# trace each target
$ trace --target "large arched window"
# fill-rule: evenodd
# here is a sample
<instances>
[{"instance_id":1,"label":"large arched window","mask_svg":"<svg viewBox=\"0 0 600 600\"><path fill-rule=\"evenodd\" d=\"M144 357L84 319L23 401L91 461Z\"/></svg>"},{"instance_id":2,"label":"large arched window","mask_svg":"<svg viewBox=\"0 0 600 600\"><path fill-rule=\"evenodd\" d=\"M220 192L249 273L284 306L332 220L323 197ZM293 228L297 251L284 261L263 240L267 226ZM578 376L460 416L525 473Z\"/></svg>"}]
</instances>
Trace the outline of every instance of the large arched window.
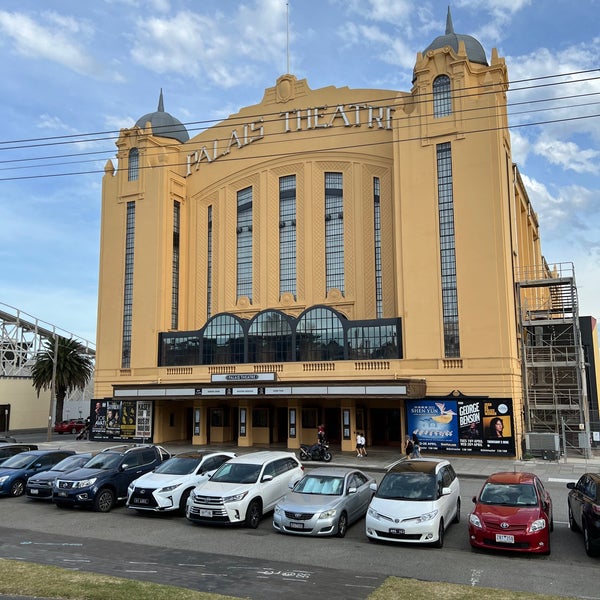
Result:
<instances>
[{"instance_id":1,"label":"large arched window","mask_svg":"<svg viewBox=\"0 0 600 600\"><path fill-rule=\"evenodd\" d=\"M293 361L292 328L289 318L279 311L269 310L257 315L251 323L248 334L248 362L252 363L277 362L288 362Z\"/></svg>"},{"instance_id":2,"label":"large arched window","mask_svg":"<svg viewBox=\"0 0 600 600\"><path fill-rule=\"evenodd\" d=\"M452 114L451 87L450 78L446 75L440 75L433 81L433 110L435 118L445 117Z\"/></svg>"},{"instance_id":3,"label":"large arched window","mask_svg":"<svg viewBox=\"0 0 600 600\"><path fill-rule=\"evenodd\" d=\"M139 152L137 148L133 148L129 151L128 160L128 181L137 181L139 176Z\"/></svg>"},{"instance_id":4,"label":"large arched window","mask_svg":"<svg viewBox=\"0 0 600 600\"><path fill-rule=\"evenodd\" d=\"M241 321L232 315L222 314L214 317L207 325L203 333L203 364L223 364L244 363L244 333Z\"/></svg>"},{"instance_id":5,"label":"large arched window","mask_svg":"<svg viewBox=\"0 0 600 600\"><path fill-rule=\"evenodd\" d=\"M296 331L297 361L328 361L344 359L344 330L339 316L331 309L324 307L317 307L308 310L299 318Z\"/></svg>"}]
</instances>

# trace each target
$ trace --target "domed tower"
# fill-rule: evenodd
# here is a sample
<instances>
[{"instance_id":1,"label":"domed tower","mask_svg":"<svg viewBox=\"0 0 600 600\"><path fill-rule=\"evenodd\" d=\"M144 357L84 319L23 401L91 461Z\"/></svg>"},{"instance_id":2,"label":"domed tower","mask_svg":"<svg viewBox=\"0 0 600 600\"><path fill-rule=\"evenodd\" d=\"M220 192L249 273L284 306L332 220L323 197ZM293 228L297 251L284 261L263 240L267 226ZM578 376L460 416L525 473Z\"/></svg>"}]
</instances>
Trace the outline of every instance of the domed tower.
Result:
<instances>
[{"instance_id":1,"label":"domed tower","mask_svg":"<svg viewBox=\"0 0 600 600\"><path fill-rule=\"evenodd\" d=\"M150 123L152 133L157 136L174 139L182 143L189 141L189 135L184 125L169 113L164 111L163 93L161 88L157 111L151 113L147 113L137 120L135 126L144 129Z\"/></svg>"},{"instance_id":2,"label":"domed tower","mask_svg":"<svg viewBox=\"0 0 600 600\"><path fill-rule=\"evenodd\" d=\"M98 307L98 346L103 348L98 373L108 364L112 368L129 369L132 364L154 364L156 355L156 336L134 336L133 332L140 323L153 321L157 314L160 328L166 330L177 327L179 316L178 298L181 285L179 277L180 245L180 227L185 218L186 198L185 161L181 159L183 145L190 139L184 124L164 110L163 93L161 89L157 110L142 116L132 127L121 130L117 143L117 169L112 161L107 161L103 183L102 220L102 242L100 268L101 290ZM171 292L164 297L155 291L167 288ZM111 344L110 338L117 331L118 341Z\"/></svg>"}]
</instances>

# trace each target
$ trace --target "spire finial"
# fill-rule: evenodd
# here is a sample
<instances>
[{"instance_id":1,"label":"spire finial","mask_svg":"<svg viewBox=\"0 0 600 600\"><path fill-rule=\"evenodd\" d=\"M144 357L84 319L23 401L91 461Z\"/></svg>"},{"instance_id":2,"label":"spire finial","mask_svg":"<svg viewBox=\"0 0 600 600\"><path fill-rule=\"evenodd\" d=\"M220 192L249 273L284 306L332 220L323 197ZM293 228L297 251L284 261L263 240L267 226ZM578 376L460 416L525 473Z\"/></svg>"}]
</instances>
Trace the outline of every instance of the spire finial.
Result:
<instances>
[{"instance_id":1,"label":"spire finial","mask_svg":"<svg viewBox=\"0 0 600 600\"><path fill-rule=\"evenodd\" d=\"M162 89L161 87L160 93L158 107L157 111L160 112L164 112L163 93Z\"/></svg>"},{"instance_id":2,"label":"spire finial","mask_svg":"<svg viewBox=\"0 0 600 600\"><path fill-rule=\"evenodd\" d=\"M452 20L450 6L448 6L446 28L445 34L447 35L454 34L454 30Z\"/></svg>"}]
</instances>

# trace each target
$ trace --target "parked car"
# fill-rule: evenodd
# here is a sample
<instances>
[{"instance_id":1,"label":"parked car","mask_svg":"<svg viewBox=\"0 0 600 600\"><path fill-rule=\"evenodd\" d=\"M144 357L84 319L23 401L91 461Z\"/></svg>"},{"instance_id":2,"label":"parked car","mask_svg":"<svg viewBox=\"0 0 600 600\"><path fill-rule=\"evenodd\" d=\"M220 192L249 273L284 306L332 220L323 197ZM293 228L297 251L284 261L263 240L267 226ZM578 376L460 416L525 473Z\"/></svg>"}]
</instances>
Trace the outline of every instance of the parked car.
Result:
<instances>
[{"instance_id":1,"label":"parked car","mask_svg":"<svg viewBox=\"0 0 600 600\"><path fill-rule=\"evenodd\" d=\"M451 522L459 523L461 506L459 481L450 462L441 459L418 458L399 461L386 472L379 486L372 484L371 489L376 492L370 504L366 518L366 534L369 539L398 542L431 544L439 548L443 546L445 530Z\"/></svg>"},{"instance_id":2,"label":"parked car","mask_svg":"<svg viewBox=\"0 0 600 600\"><path fill-rule=\"evenodd\" d=\"M90 460L95 453L87 452L68 456L56 464L49 470L38 473L30 477L27 482L25 489L26 496L31 499L51 500L52 496L52 490L55 479L81 467Z\"/></svg>"},{"instance_id":3,"label":"parked car","mask_svg":"<svg viewBox=\"0 0 600 600\"><path fill-rule=\"evenodd\" d=\"M550 533L553 529L552 501L541 481L535 474L523 472L500 472L492 475L485 481L478 496L472 498L476 506L469 516L468 530L471 547L477 548L509 550L513 552L551 554Z\"/></svg>"},{"instance_id":4,"label":"parked car","mask_svg":"<svg viewBox=\"0 0 600 600\"><path fill-rule=\"evenodd\" d=\"M250 528L257 528L263 515L272 510L276 504L289 490L289 483L294 484L303 477L303 466L293 453L278 451L261 451L234 458L222 465L211 478L192 490L186 505L186 518L193 522L218 523L243 523Z\"/></svg>"},{"instance_id":5,"label":"parked car","mask_svg":"<svg viewBox=\"0 0 600 600\"><path fill-rule=\"evenodd\" d=\"M344 537L348 527L365 515L373 494L370 485L376 483L374 479L361 471L350 468L329 468L325 467L310 471L293 487L292 491L279 501L274 508L273 525L276 530L282 533L290 533L311 536L323 536L334 535Z\"/></svg>"},{"instance_id":6,"label":"parked car","mask_svg":"<svg viewBox=\"0 0 600 600\"><path fill-rule=\"evenodd\" d=\"M85 428L86 424L85 420L78 419L78 420L70 419L72 420L65 420L59 423L55 424L54 428L54 432L61 434L67 433L76 434L80 432Z\"/></svg>"},{"instance_id":7,"label":"parked car","mask_svg":"<svg viewBox=\"0 0 600 600\"><path fill-rule=\"evenodd\" d=\"M584 473L576 483L568 483L567 486L570 490L568 497L568 516L570 529L575 532L582 531L585 550L589 556L600 556L600 473Z\"/></svg>"},{"instance_id":8,"label":"parked car","mask_svg":"<svg viewBox=\"0 0 600 600\"><path fill-rule=\"evenodd\" d=\"M221 465L237 455L231 452L206 452L192 451L181 453L172 457L158 466L155 470L136 479L129 484L128 491L127 507L139 511L152 511L156 512L171 511L179 511L184 515L188 496L192 489L209 478Z\"/></svg>"},{"instance_id":9,"label":"parked car","mask_svg":"<svg viewBox=\"0 0 600 600\"><path fill-rule=\"evenodd\" d=\"M14 443L9 442L5 443L0 443L0 465L7 459L10 457L20 453L33 450L37 450L38 446L36 444L22 443Z\"/></svg>"},{"instance_id":10,"label":"parked car","mask_svg":"<svg viewBox=\"0 0 600 600\"><path fill-rule=\"evenodd\" d=\"M13 437L8 435L3 435L5 436L0 436L0 443L15 443L17 442L16 438Z\"/></svg>"},{"instance_id":11,"label":"parked car","mask_svg":"<svg viewBox=\"0 0 600 600\"><path fill-rule=\"evenodd\" d=\"M109 512L115 504L126 500L128 487L131 481L152 470L171 456L163 447L152 445L121 445L107 448L89 460L83 467L57 478L54 482L52 500L58 507L79 506L89 507L98 512Z\"/></svg>"},{"instance_id":12,"label":"parked car","mask_svg":"<svg viewBox=\"0 0 600 600\"><path fill-rule=\"evenodd\" d=\"M0 496L19 496L23 494L27 480L33 475L50 469L67 456L75 454L72 450L34 450L30 451L21 452L5 460L0 466Z\"/></svg>"}]
</instances>

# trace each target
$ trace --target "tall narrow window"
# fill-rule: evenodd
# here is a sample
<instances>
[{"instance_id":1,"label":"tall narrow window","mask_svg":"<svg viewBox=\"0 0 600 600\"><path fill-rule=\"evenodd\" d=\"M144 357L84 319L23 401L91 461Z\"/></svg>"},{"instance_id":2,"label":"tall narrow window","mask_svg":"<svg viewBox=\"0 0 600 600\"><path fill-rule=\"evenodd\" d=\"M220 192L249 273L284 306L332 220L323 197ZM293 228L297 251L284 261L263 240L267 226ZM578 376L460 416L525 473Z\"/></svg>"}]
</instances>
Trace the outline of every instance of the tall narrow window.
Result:
<instances>
[{"instance_id":1,"label":"tall narrow window","mask_svg":"<svg viewBox=\"0 0 600 600\"><path fill-rule=\"evenodd\" d=\"M451 87L450 77L444 75L440 75L433 81L433 101L434 117L437 118L448 116L452 114Z\"/></svg>"},{"instance_id":2,"label":"tall narrow window","mask_svg":"<svg viewBox=\"0 0 600 600\"><path fill-rule=\"evenodd\" d=\"M326 289L327 293L332 289L337 288L344 294L344 232L343 209L343 173L325 173L325 241L326 275Z\"/></svg>"},{"instance_id":3,"label":"tall narrow window","mask_svg":"<svg viewBox=\"0 0 600 600\"><path fill-rule=\"evenodd\" d=\"M444 350L446 358L460 357L459 327L456 270L455 236L453 204L452 160L450 143L437 144L438 209L439 217L442 302L444 337Z\"/></svg>"},{"instance_id":4,"label":"tall narrow window","mask_svg":"<svg viewBox=\"0 0 600 600\"><path fill-rule=\"evenodd\" d=\"M122 368L130 368L131 364L132 321L133 291L134 251L135 219L135 202L127 202L125 253L123 313L122 348Z\"/></svg>"},{"instance_id":5,"label":"tall narrow window","mask_svg":"<svg viewBox=\"0 0 600 600\"><path fill-rule=\"evenodd\" d=\"M279 251L280 263L279 267L280 285L280 295L287 292L292 294L296 297L296 175L292 175L280 178L279 183Z\"/></svg>"},{"instance_id":6,"label":"tall narrow window","mask_svg":"<svg viewBox=\"0 0 600 600\"><path fill-rule=\"evenodd\" d=\"M134 181L138 180L139 174L139 152L137 148L133 148L129 151L128 160L128 181Z\"/></svg>"},{"instance_id":7,"label":"tall narrow window","mask_svg":"<svg viewBox=\"0 0 600 600\"><path fill-rule=\"evenodd\" d=\"M376 318L382 318L383 314L382 289L382 273L381 250L381 226L380 203L380 179L376 176L373 181L374 185L374 248L375 270L376 313Z\"/></svg>"},{"instance_id":8,"label":"tall narrow window","mask_svg":"<svg viewBox=\"0 0 600 600\"><path fill-rule=\"evenodd\" d=\"M237 197L237 297L247 296L252 301L252 188L249 187L238 192Z\"/></svg>"},{"instance_id":9,"label":"tall narrow window","mask_svg":"<svg viewBox=\"0 0 600 600\"><path fill-rule=\"evenodd\" d=\"M213 242L212 219L212 206L208 206L208 221L207 244L207 319L211 317L212 313L212 278L213 254L212 250Z\"/></svg>"},{"instance_id":10,"label":"tall narrow window","mask_svg":"<svg viewBox=\"0 0 600 600\"><path fill-rule=\"evenodd\" d=\"M178 329L179 288L180 253L180 203L174 200L173 211L173 245L172 250L173 254L172 261L172 302L171 329Z\"/></svg>"}]
</instances>

